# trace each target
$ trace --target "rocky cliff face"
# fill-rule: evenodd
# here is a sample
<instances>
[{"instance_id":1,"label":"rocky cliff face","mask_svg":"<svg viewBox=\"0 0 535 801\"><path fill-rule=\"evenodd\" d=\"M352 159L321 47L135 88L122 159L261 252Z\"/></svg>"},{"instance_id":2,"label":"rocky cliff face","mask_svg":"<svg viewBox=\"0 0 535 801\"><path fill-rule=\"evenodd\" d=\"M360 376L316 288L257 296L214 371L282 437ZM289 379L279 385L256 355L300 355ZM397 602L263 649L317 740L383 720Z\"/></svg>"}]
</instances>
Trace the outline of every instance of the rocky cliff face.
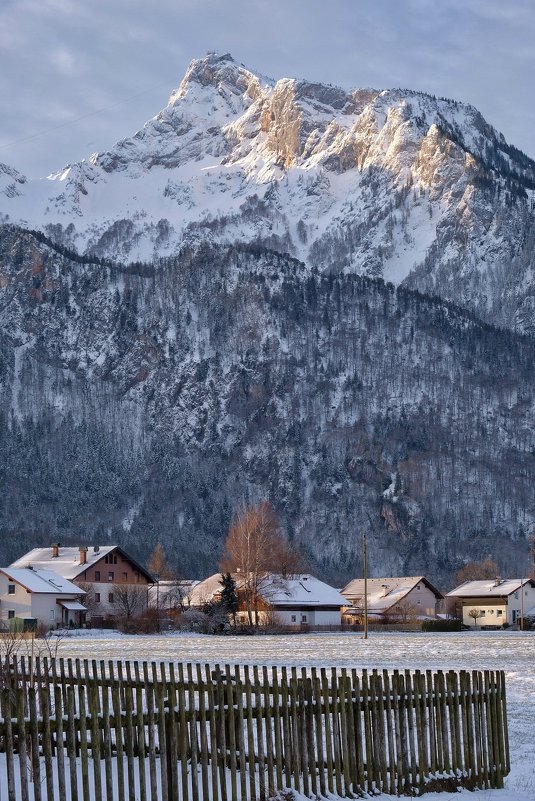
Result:
<instances>
[{"instance_id":1,"label":"rocky cliff face","mask_svg":"<svg viewBox=\"0 0 535 801\"><path fill-rule=\"evenodd\" d=\"M360 533L368 530L372 574L425 573L441 583L466 559L495 554L505 574L522 570L527 534L534 520L535 449L532 338L489 327L453 305L344 270L324 273L286 255L251 246L184 247L178 255L150 264L122 265L79 256L14 226L4 226L0 231L0 473L4 499L0 509L0 560L11 560L33 544L118 540L143 559L160 539L185 575L198 576L215 567L233 510L242 503L267 498L273 503L288 534L304 545L313 569L339 583L360 569Z\"/></svg>"},{"instance_id":2,"label":"rocky cliff face","mask_svg":"<svg viewBox=\"0 0 535 801\"><path fill-rule=\"evenodd\" d=\"M43 230L54 241L81 253L128 261L147 261L176 254L184 244L252 242L295 257L323 272L339 271L377 277L441 296L478 313L485 321L529 332L535 330L533 272L535 164L508 143L470 106L406 90L345 90L286 78L275 82L256 75L227 56L211 55L193 62L165 108L132 137L120 141L113 149L72 165L45 180L33 182L11 175L0 186L5 185L2 209L10 220Z\"/></svg>"}]
</instances>

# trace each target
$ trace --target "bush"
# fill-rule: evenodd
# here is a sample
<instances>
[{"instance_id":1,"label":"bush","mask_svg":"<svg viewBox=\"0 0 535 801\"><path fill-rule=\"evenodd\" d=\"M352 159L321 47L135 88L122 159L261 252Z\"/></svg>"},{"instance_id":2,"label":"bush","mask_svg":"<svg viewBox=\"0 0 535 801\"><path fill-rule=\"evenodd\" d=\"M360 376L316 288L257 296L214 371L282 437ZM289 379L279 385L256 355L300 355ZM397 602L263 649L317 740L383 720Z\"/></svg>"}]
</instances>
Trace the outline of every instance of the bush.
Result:
<instances>
[{"instance_id":1,"label":"bush","mask_svg":"<svg viewBox=\"0 0 535 801\"><path fill-rule=\"evenodd\" d=\"M116 626L118 630L124 633L133 634L141 633L146 634L156 633L162 630L161 619L159 621L157 610L149 608L141 615L116 619ZM170 627L166 625L167 630Z\"/></svg>"},{"instance_id":2,"label":"bush","mask_svg":"<svg viewBox=\"0 0 535 801\"><path fill-rule=\"evenodd\" d=\"M422 623L422 632L455 632L465 630L467 627L463 625L461 620L451 618L447 619L438 618L431 620L424 620Z\"/></svg>"}]
</instances>

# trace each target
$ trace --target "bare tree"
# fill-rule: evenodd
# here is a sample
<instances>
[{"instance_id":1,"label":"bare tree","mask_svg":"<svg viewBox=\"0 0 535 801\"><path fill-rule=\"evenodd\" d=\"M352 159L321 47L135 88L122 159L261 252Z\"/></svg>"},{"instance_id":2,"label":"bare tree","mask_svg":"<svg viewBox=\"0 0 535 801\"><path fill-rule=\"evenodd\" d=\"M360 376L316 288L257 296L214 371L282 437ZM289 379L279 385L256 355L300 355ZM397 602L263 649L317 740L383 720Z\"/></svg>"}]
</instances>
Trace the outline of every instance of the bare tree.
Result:
<instances>
[{"instance_id":1,"label":"bare tree","mask_svg":"<svg viewBox=\"0 0 535 801\"><path fill-rule=\"evenodd\" d=\"M455 576L456 586L468 581L489 579L494 578L500 574L499 568L496 562L489 557L480 562L471 561L457 572Z\"/></svg>"},{"instance_id":2,"label":"bare tree","mask_svg":"<svg viewBox=\"0 0 535 801\"><path fill-rule=\"evenodd\" d=\"M128 583L117 583L113 585L113 601L116 613L128 619L136 616L142 613L147 607L147 587L143 585Z\"/></svg>"},{"instance_id":3,"label":"bare tree","mask_svg":"<svg viewBox=\"0 0 535 801\"><path fill-rule=\"evenodd\" d=\"M416 605L407 598L403 598L395 608L395 614L399 621L405 623L414 620L417 616L419 611Z\"/></svg>"},{"instance_id":4,"label":"bare tree","mask_svg":"<svg viewBox=\"0 0 535 801\"><path fill-rule=\"evenodd\" d=\"M184 610L189 608L191 604L191 598L192 582L179 579L175 579L160 589L160 602L161 608Z\"/></svg>"},{"instance_id":5,"label":"bare tree","mask_svg":"<svg viewBox=\"0 0 535 801\"><path fill-rule=\"evenodd\" d=\"M85 595L83 599L83 602L90 615L94 615L100 613L102 608L99 601L97 601L94 584L90 582L78 582L78 586L85 591Z\"/></svg>"},{"instance_id":6,"label":"bare tree","mask_svg":"<svg viewBox=\"0 0 535 801\"><path fill-rule=\"evenodd\" d=\"M275 584L281 583L284 578L296 573L298 569L299 557L297 550L289 544L282 533L276 516L270 504L264 501L257 505L242 509L236 516L231 524L225 545L225 554L220 563L220 569L222 573L238 574L238 588L245 604L250 626L258 626L258 617L259 607L262 601L269 603L269 595Z\"/></svg>"},{"instance_id":7,"label":"bare tree","mask_svg":"<svg viewBox=\"0 0 535 801\"><path fill-rule=\"evenodd\" d=\"M468 613L469 617L473 618L474 620L475 627L477 630L477 621L483 614L481 610L476 608L471 608Z\"/></svg>"}]
</instances>

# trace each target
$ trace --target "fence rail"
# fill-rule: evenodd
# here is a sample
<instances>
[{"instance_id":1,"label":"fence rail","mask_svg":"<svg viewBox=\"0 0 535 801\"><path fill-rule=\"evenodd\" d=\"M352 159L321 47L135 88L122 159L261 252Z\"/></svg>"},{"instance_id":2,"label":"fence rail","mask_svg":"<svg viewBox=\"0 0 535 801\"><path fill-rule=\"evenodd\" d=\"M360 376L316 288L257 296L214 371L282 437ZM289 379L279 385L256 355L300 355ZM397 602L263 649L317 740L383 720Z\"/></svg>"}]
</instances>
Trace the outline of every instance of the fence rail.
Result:
<instances>
[{"instance_id":1,"label":"fence rail","mask_svg":"<svg viewBox=\"0 0 535 801\"><path fill-rule=\"evenodd\" d=\"M473 788L502 788L509 763L504 672L336 670L189 664L22 659L3 665L0 728L0 801L176 801L254 801L271 797L284 788L292 788L308 797L385 792L399 794L452 788L459 782Z\"/></svg>"}]
</instances>

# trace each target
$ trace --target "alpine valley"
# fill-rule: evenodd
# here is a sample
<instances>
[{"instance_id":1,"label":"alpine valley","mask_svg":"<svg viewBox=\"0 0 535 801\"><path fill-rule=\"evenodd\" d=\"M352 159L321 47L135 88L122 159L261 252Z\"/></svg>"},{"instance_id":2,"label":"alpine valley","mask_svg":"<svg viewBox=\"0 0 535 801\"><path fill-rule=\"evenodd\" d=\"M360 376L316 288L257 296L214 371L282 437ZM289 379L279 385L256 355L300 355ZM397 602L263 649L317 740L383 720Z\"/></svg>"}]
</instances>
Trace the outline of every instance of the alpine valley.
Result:
<instances>
[{"instance_id":1,"label":"alpine valley","mask_svg":"<svg viewBox=\"0 0 535 801\"><path fill-rule=\"evenodd\" d=\"M304 547L312 570L340 585L361 569L360 535L367 530L372 575L423 573L443 583L467 560L494 556L505 574L527 570L527 538L535 521L535 385L535 163L509 144L471 106L406 90L349 90L289 79L272 82L224 56L212 54L193 62L165 108L132 137L44 179L32 180L0 164L0 559L7 562L35 544L118 541L143 560L159 540L184 576L199 577L216 566L232 514L242 504L263 499L271 501L287 533Z\"/></svg>"}]
</instances>

